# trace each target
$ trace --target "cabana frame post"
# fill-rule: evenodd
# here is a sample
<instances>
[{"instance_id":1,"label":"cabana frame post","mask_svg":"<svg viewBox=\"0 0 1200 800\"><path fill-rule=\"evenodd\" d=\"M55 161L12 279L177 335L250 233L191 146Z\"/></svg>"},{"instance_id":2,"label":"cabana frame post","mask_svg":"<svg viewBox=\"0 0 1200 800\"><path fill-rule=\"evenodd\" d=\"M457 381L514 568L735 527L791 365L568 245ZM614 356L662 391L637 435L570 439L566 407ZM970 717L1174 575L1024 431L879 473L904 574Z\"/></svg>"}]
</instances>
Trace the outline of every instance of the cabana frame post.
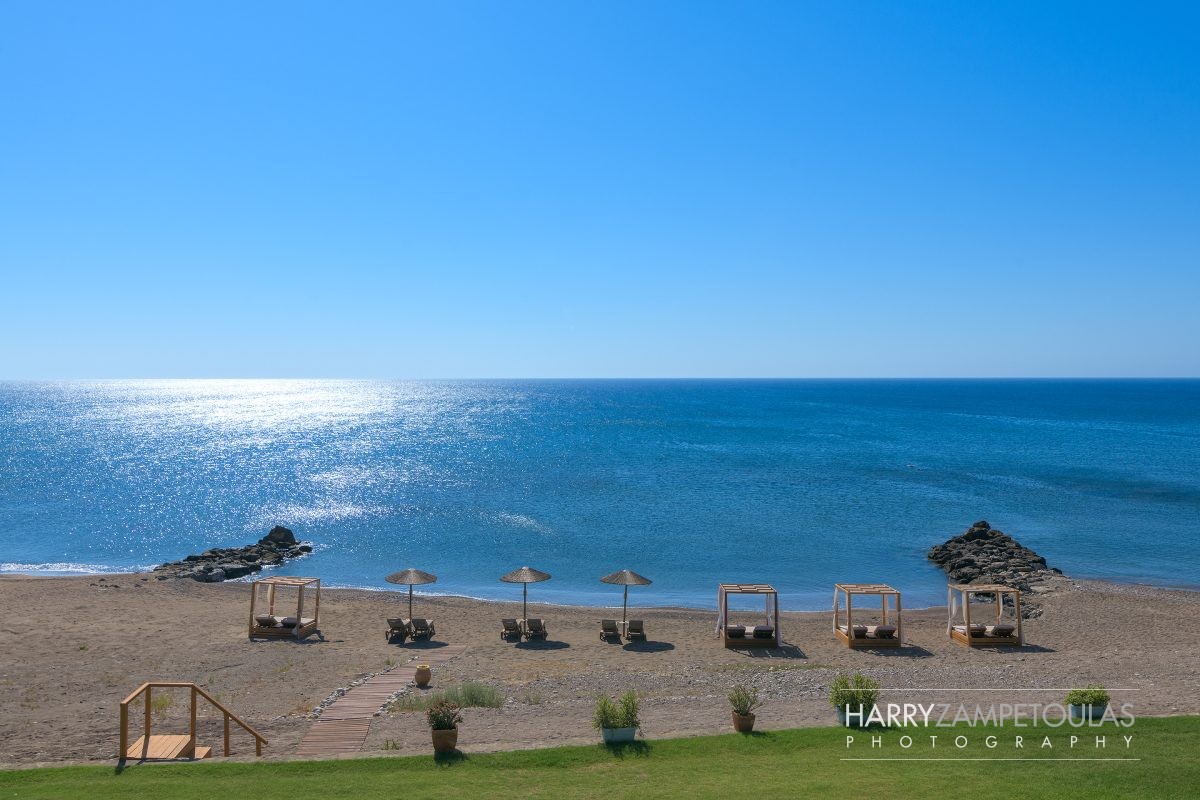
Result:
<instances>
[{"instance_id":1,"label":"cabana frame post","mask_svg":"<svg viewBox=\"0 0 1200 800\"><path fill-rule=\"evenodd\" d=\"M835 585L833 605L833 629L837 637L850 648L870 648L901 647L903 634L901 592L885 584L839 584ZM880 600L881 624L876 626L856 626L854 622L854 596L878 596ZM854 632L855 627L866 627L865 635L855 637ZM843 597L845 604L845 623L842 622L841 603Z\"/></svg>"}]
</instances>

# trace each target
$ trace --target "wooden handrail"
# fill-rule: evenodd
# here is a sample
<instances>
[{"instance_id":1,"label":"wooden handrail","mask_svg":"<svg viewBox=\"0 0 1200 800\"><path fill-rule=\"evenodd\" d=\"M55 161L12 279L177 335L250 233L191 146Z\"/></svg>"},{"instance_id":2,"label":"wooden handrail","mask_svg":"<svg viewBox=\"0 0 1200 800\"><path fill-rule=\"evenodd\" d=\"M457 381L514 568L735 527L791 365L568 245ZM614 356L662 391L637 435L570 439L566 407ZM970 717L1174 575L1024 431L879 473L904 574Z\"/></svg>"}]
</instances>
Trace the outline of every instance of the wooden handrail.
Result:
<instances>
[{"instance_id":1,"label":"wooden handrail","mask_svg":"<svg viewBox=\"0 0 1200 800\"><path fill-rule=\"evenodd\" d=\"M196 727L197 717L196 696L202 696L224 715L224 756L230 755L230 719L235 722L255 739L256 754L261 756L263 745L268 743L266 738L196 684L189 682L154 681L144 683L128 696L120 702L120 748L119 759L124 762L128 748L128 705L145 692L145 736L148 743L150 734L152 708L151 697L154 688L189 688L191 693L189 735L193 754L196 746Z\"/></svg>"},{"instance_id":2,"label":"wooden handrail","mask_svg":"<svg viewBox=\"0 0 1200 800\"><path fill-rule=\"evenodd\" d=\"M263 744L267 743L267 739L237 716L237 715L230 711L210 695L201 687L195 686L196 691L226 715L254 737Z\"/></svg>"}]
</instances>

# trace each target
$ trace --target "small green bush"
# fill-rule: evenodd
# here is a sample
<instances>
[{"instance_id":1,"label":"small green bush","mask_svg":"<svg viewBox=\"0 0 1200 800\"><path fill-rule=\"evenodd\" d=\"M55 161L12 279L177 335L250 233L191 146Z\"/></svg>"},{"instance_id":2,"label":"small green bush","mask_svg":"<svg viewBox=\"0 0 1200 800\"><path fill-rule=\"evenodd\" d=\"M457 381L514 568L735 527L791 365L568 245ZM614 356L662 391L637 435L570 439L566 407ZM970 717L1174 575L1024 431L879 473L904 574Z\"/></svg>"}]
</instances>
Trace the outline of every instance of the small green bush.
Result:
<instances>
[{"instance_id":1,"label":"small green bush","mask_svg":"<svg viewBox=\"0 0 1200 800\"><path fill-rule=\"evenodd\" d=\"M639 701L635 691L629 689L616 701L607 695L598 695L592 719L593 725L596 729L611 728L640 728L639 709Z\"/></svg>"},{"instance_id":2,"label":"small green bush","mask_svg":"<svg viewBox=\"0 0 1200 800\"><path fill-rule=\"evenodd\" d=\"M634 690L627 690L619 699L620 727L627 728L640 728L639 709L639 702L637 694Z\"/></svg>"},{"instance_id":3,"label":"small green bush","mask_svg":"<svg viewBox=\"0 0 1200 800\"><path fill-rule=\"evenodd\" d=\"M1110 700L1110 695L1102 684L1097 683L1081 688L1072 688L1066 696L1066 703L1070 705L1089 706L1097 706L1106 705Z\"/></svg>"},{"instance_id":4,"label":"small green bush","mask_svg":"<svg viewBox=\"0 0 1200 800\"><path fill-rule=\"evenodd\" d=\"M165 718L173 703L173 697L169 694L160 694L154 695L151 704L154 715L161 720Z\"/></svg>"},{"instance_id":5,"label":"small green bush","mask_svg":"<svg viewBox=\"0 0 1200 800\"><path fill-rule=\"evenodd\" d=\"M829 697L831 705L836 709L857 711L861 705L864 714L868 713L878 702L880 684L857 671L852 677L848 677L844 674L839 674L832 683Z\"/></svg>"},{"instance_id":6,"label":"small green bush","mask_svg":"<svg viewBox=\"0 0 1200 800\"><path fill-rule=\"evenodd\" d=\"M757 688L747 690L744 686L738 685L728 695L728 699L734 712L740 716L748 716L764 703L759 699Z\"/></svg>"},{"instance_id":7,"label":"small green bush","mask_svg":"<svg viewBox=\"0 0 1200 800\"><path fill-rule=\"evenodd\" d=\"M502 707L506 701L506 695L497 688L477 682L466 682L461 685L430 694L410 692L400 697L388 706L388 712L426 710L434 704L444 701L453 703L461 708L479 707L494 708Z\"/></svg>"}]
</instances>

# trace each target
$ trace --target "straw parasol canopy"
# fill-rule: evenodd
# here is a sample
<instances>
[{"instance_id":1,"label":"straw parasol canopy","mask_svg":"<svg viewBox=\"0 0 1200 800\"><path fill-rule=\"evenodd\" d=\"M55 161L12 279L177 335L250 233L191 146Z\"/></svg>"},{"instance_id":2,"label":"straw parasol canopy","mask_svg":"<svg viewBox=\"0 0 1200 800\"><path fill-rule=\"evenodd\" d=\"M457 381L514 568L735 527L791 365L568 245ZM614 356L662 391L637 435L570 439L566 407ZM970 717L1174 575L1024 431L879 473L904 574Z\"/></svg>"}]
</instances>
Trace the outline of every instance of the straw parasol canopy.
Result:
<instances>
[{"instance_id":1,"label":"straw parasol canopy","mask_svg":"<svg viewBox=\"0 0 1200 800\"><path fill-rule=\"evenodd\" d=\"M650 585L653 581L629 569L623 569L599 579L606 584L621 585L624 587L624 598L622 623L626 623L628 600L628 587L632 585Z\"/></svg>"},{"instance_id":2,"label":"straw parasol canopy","mask_svg":"<svg viewBox=\"0 0 1200 800\"><path fill-rule=\"evenodd\" d=\"M416 569L407 569L387 575L385 580L390 583L404 585L408 585L409 589L409 618L412 618L413 585L422 585L436 582L437 578L435 575Z\"/></svg>"},{"instance_id":3,"label":"straw parasol canopy","mask_svg":"<svg viewBox=\"0 0 1200 800\"><path fill-rule=\"evenodd\" d=\"M500 580L509 583L523 583L523 618L527 618L527 587L529 583L542 582L550 579L552 575L527 566L524 566L518 569L501 576Z\"/></svg>"}]
</instances>

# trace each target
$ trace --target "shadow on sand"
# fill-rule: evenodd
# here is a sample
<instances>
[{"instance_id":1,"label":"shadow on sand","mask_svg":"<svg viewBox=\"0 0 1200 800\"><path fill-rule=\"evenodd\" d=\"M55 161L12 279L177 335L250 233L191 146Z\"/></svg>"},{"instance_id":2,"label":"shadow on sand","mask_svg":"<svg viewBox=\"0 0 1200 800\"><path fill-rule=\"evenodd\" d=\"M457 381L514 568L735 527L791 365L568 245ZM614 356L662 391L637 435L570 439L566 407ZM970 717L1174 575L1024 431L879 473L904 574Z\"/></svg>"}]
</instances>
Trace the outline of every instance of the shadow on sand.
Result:
<instances>
[{"instance_id":1,"label":"shadow on sand","mask_svg":"<svg viewBox=\"0 0 1200 800\"><path fill-rule=\"evenodd\" d=\"M866 647L858 647L853 649L860 652L867 652L877 656L892 657L923 658L933 657L933 653L922 647L910 643L897 647L882 647L878 648Z\"/></svg>"},{"instance_id":2,"label":"shadow on sand","mask_svg":"<svg viewBox=\"0 0 1200 800\"><path fill-rule=\"evenodd\" d=\"M270 637L256 638L249 640L253 644L281 644L304 645L312 645L324 643L344 643L345 639L327 639L321 631L317 631L303 639L297 639L289 637Z\"/></svg>"},{"instance_id":3,"label":"shadow on sand","mask_svg":"<svg viewBox=\"0 0 1200 800\"><path fill-rule=\"evenodd\" d=\"M566 642L545 639L535 640L518 641L515 646L522 649L537 650L541 650L545 651L566 649L572 646Z\"/></svg>"},{"instance_id":4,"label":"shadow on sand","mask_svg":"<svg viewBox=\"0 0 1200 800\"><path fill-rule=\"evenodd\" d=\"M808 656L796 645L786 643L779 648L747 647L743 648L733 647L726 648L749 658L762 659L804 659Z\"/></svg>"},{"instance_id":5,"label":"shadow on sand","mask_svg":"<svg viewBox=\"0 0 1200 800\"><path fill-rule=\"evenodd\" d=\"M448 643L432 640L418 640L416 641L401 642L399 646L406 650L435 650L441 648L447 647Z\"/></svg>"},{"instance_id":6,"label":"shadow on sand","mask_svg":"<svg viewBox=\"0 0 1200 800\"><path fill-rule=\"evenodd\" d=\"M645 641L624 643L623 649L628 652L649 653L664 652L676 649L674 644L668 642L654 641Z\"/></svg>"},{"instance_id":7,"label":"shadow on sand","mask_svg":"<svg viewBox=\"0 0 1200 800\"><path fill-rule=\"evenodd\" d=\"M1043 646L1027 644L1019 647L1008 645L996 645L978 644L969 649L980 651L985 651L991 653L1024 654L1029 653L1052 653L1058 651Z\"/></svg>"}]
</instances>

